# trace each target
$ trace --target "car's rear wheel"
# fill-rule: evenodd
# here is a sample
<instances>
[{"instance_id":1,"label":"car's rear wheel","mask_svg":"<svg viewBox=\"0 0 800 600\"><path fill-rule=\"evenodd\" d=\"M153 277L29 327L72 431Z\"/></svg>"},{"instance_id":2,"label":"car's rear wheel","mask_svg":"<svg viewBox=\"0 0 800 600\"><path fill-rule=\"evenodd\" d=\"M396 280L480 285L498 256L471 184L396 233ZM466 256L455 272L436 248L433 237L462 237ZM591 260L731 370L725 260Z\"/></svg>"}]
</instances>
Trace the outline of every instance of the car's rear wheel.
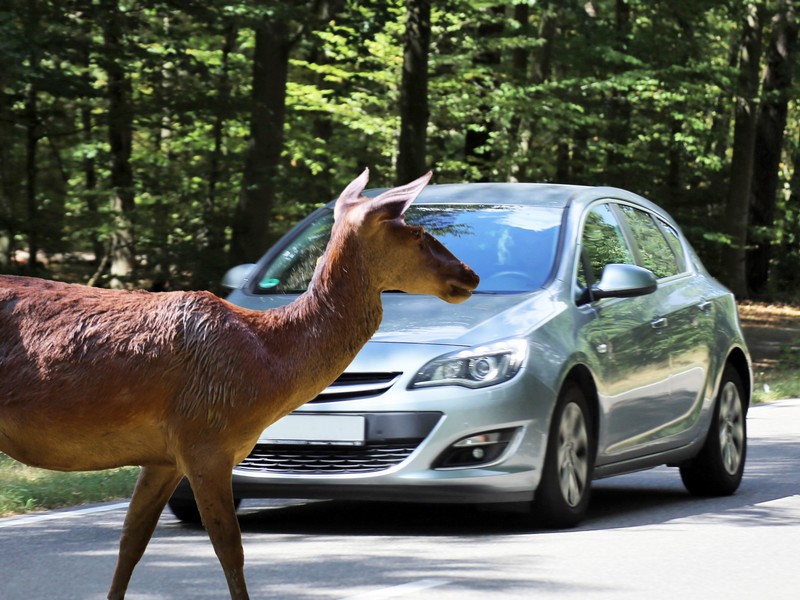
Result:
<instances>
[{"instance_id":1,"label":"car's rear wheel","mask_svg":"<svg viewBox=\"0 0 800 600\"><path fill-rule=\"evenodd\" d=\"M183 497L176 497L174 496L169 499L168 504L169 509L177 519L184 523L191 524L201 524L202 520L195 500L193 496L189 498ZM241 498L234 498L234 503L236 509L241 503Z\"/></svg>"},{"instance_id":2,"label":"car's rear wheel","mask_svg":"<svg viewBox=\"0 0 800 600\"><path fill-rule=\"evenodd\" d=\"M168 506L170 510L176 518L185 523L194 524L201 524L201 519L197 505L194 499L182 499L171 498L168 502Z\"/></svg>"},{"instance_id":3,"label":"car's rear wheel","mask_svg":"<svg viewBox=\"0 0 800 600\"><path fill-rule=\"evenodd\" d=\"M682 480L689 493L699 496L723 496L733 494L740 485L745 464L747 444L746 433L746 398L740 376L731 365L727 365L724 371L714 409L711 426L703 447L696 457L679 468Z\"/></svg>"},{"instance_id":4,"label":"car's rear wheel","mask_svg":"<svg viewBox=\"0 0 800 600\"><path fill-rule=\"evenodd\" d=\"M572 527L582 520L585 515L589 502L596 445L591 413L583 390L576 383L568 382L562 390L555 408L550 426L545 461L540 482L534 496L532 517L537 525L550 528L561 528Z\"/></svg>"}]
</instances>

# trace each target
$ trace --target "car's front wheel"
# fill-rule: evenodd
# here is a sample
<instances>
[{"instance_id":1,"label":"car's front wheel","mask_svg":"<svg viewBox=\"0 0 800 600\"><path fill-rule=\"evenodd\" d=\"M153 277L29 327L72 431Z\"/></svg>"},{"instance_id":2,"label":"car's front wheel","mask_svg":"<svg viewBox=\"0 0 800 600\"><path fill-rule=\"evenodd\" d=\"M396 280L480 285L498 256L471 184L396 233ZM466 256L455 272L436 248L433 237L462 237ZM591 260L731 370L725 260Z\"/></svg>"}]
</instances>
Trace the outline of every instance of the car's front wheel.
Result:
<instances>
[{"instance_id":1,"label":"car's front wheel","mask_svg":"<svg viewBox=\"0 0 800 600\"><path fill-rule=\"evenodd\" d=\"M746 397L740 376L732 366L728 364L724 371L714 409L711 426L703 447L697 456L680 467L682 481L689 492L698 496L723 496L733 494L740 485L745 463L747 443L746 434Z\"/></svg>"},{"instance_id":2,"label":"car's front wheel","mask_svg":"<svg viewBox=\"0 0 800 600\"><path fill-rule=\"evenodd\" d=\"M545 461L540 482L534 496L532 517L537 525L552 528L572 527L584 518L589 502L592 474L596 449L596 444L591 413L583 390L576 383L568 382L562 390L553 414L550 426Z\"/></svg>"}]
</instances>

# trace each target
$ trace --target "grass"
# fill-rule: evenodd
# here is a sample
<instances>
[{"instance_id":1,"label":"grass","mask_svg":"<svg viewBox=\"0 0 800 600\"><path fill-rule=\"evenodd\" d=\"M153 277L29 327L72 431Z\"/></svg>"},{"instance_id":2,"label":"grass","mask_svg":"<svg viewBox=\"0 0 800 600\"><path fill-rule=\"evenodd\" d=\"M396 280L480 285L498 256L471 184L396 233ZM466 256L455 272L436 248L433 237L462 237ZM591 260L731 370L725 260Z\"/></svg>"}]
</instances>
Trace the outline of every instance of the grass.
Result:
<instances>
[{"instance_id":1,"label":"grass","mask_svg":"<svg viewBox=\"0 0 800 600\"><path fill-rule=\"evenodd\" d=\"M800 398L800 347L786 346L781 349L779 356L774 365L761 368L755 367L754 372L754 402L767 402L790 398Z\"/></svg>"},{"instance_id":2,"label":"grass","mask_svg":"<svg viewBox=\"0 0 800 600\"><path fill-rule=\"evenodd\" d=\"M754 383L754 399L755 403L773 401L788 398L800 398L800 307L786 304L780 305L756 302L746 302L739 305L739 310L745 330L745 334L753 359Z\"/></svg>"},{"instance_id":3,"label":"grass","mask_svg":"<svg viewBox=\"0 0 800 600\"><path fill-rule=\"evenodd\" d=\"M28 467L0 453L0 516L109 500L130 496L139 471L138 468L128 467L103 471L66 473Z\"/></svg>"}]
</instances>

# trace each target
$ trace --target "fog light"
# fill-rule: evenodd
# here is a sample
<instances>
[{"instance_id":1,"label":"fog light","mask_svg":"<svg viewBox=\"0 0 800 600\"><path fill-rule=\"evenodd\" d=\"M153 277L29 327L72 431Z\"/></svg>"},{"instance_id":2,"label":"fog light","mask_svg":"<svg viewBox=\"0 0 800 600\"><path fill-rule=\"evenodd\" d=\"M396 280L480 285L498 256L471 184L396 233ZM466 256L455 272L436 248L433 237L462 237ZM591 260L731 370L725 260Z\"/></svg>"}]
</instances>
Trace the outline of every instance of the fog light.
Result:
<instances>
[{"instance_id":1,"label":"fog light","mask_svg":"<svg viewBox=\"0 0 800 600\"><path fill-rule=\"evenodd\" d=\"M453 444L444 452L440 456L434 464L434 468L442 469L467 468L485 465L494 461L501 457L514 436L516 429L506 429L473 435L459 440Z\"/></svg>"}]
</instances>

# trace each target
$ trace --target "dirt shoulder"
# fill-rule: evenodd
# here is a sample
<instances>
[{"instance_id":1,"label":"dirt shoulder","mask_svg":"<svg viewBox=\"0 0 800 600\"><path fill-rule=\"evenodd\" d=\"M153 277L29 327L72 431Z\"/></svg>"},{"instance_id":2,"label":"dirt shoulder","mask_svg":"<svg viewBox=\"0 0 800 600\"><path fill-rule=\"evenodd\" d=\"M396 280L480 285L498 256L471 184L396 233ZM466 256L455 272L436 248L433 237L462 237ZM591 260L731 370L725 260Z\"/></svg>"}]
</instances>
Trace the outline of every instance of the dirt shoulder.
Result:
<instances>
[{"instance_id":1,"label":"dirt shoulder","mask_svg":"<svg viewBox=\"0 0 800 600\"><path fill-rule=\"evenodd\" d=\"M776 368L781 357L787 350L800 348L800 307L787 305L777 305L753 302L744 302L739 304L739 311L746 340L751 353L754 365L754 371L758 372Z\"/></svg>"}]
</instances>

